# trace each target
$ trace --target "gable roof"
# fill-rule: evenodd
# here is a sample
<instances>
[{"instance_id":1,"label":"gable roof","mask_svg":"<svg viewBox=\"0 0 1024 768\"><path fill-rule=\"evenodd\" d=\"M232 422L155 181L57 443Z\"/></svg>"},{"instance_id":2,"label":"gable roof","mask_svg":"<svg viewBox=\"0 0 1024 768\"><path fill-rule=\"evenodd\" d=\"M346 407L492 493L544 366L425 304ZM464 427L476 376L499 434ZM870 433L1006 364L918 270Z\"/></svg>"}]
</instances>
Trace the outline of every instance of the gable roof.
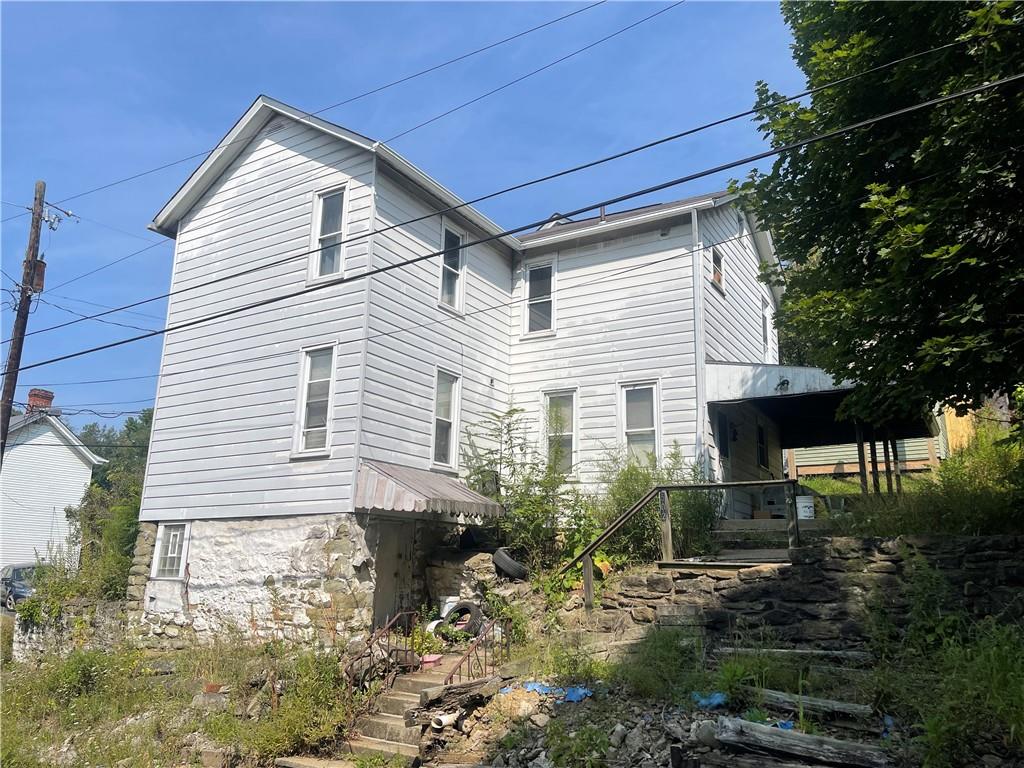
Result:
<instances>
[{"instance_id":1,"label":"gable roof","mask_svg":"<svg viewBox=\"0 0 1024 768\"><path fill-rule=\"evenodd\" d=\"M107 463L107 459L100 457L87 448L68 426L46 411L38 410L11 418L8 435L12 435L17 431L34 423L45 421L53 430L59 439L81 457L83 461L93 466ZM14 440L10 439L5 447L8 451L18 445Z\"/></svg>"},{"instance_id":2,"label":"gable roof","mask_svg":"<svg viewBox=\"0 0 1024 768\"><path fill-rule=\"evenodd\" d=\"M374 155L403 177L442 203L444 207L464 206L463 200L385 144L305 112L261 94L156 215L148 228L172 239L176 237L178 223L199 200L206 191L246 148L251 140L277 115L281 115L365 150ZM471 206L459 208L459 215L490 236L500 235L504 230L493 221ZM518 250L519 242L513 236L502 236L497 239L511 249Z\"/></svg>"}]
</instances>

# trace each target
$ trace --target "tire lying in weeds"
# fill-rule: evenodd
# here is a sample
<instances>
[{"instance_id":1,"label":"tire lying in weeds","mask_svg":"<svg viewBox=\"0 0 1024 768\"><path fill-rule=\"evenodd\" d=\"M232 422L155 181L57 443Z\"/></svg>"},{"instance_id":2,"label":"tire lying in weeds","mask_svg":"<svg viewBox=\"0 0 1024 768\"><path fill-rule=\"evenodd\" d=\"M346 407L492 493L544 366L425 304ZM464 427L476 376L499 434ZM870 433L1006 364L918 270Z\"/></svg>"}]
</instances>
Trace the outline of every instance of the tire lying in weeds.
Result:
<instances>
[{"instance_id":1,"label":"tire lying in weeds","mask_svg":"<svg viewBox=\"0 0 1024 768\"><path fill-rule=\"evenodd\" d=\"M503 547L496 550L492 557L494 563L497 569L511 579L520 581L528 579L529 574L529 569L524 565L513 558L507 548Z\"/></svg>"},{"instance_id":2,"label":"tire lying in weeds","mask_svg":"<svg viewBox=\"0 0 1024 768\"><path fill-rule=\"evenodd\" d=\"M456 603L446 615L442 623L449 628L464 632L475 637L483 627L484 617L481 608L472 602L465 601Z\"/></svg>"}]
</instances>

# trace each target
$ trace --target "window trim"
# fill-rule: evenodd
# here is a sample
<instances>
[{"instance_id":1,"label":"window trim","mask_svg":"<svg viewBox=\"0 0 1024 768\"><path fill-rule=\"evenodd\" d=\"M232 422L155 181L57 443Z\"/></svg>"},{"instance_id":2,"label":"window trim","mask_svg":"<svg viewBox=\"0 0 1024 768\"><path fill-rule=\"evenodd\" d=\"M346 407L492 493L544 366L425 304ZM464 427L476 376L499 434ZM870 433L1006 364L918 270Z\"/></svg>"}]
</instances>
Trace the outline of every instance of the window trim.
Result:
<instances>
[{"instance_id":1,"label":"window trim","mask_svg":"<svg viewBox=\"0 0 1024 768\"><path fill-rule=\"evenodd\" d=\"M758 418L755 428L755 443L756 461L758 468L770 472L770 457L767 442L767 431L763 422ZM765 463L761 464L761 452L762 442L763 442ZM763 441L761 439L763 435Z\"/></svg>"},{"instance_id":2,"label":"window trim","mask_svg":"<svg viewBox=\"0 0 1024 768\"><path fill-rule=\"evenodd\" d=\"M542 422L541 429L545 459L549 458L550 450L550 444L549 439L552 435L548 430L549 397L554 396L571 394L573 398L572 409L572 422L569 432L557 433L561 435L570 434L572 438L571 466L565 477L570 480L576 480L578 476L579 452L579 387L553 387L551 388L544 388L540 391Z\"/></svg>"},{"instance_id":3,"label":"window trim","mask_svg":"<svg viewBox=\"0 0 1024 768\"><path fill-rule=\"evenodd\" d=\"M349 182L343 182L313 192L312 217L310 232L310 256L307 266L307 284L325 283L344 278L346 271L346 234L348 230L349 218ZM340 252L340 263L338 272L323 275L319 275L320 251L320 228L323 198L339 192L343 193L340 228L340 233L342 241Z\"/></svg>"},{"instance_id":4,"label":"window trim","mask_svg":"<svg viewBox=\"0 0 1024 768\"><path fill-rule=\"evenodd\" d=\"M619 382L618 406L619 410L619 435L620 443L628 456L627 425L626 392L632 389L653 388L653 410L655 441L655 460L659 465L662 459L662 437L660 379L642 379L640 380ZM635 431L648 431L646 430L631 430Z\"/></svg>"},{"instance_id":5,"label":"window trim","mask_svg":"<svg viewBox=\"0 0 1024 768\"><path fill-rule=\"evenodd\" d=\"M439 308L460 316L464 315L465 309L465 287L468 257L467 248L464 244L467 240L467 232L444 219L441 228L441 238L439 262L439 272L437 302ZM445 234L448 230L460 238L458 279L454 306L447 304L443 301L443 283L446 267L444 261Z\"/></svg>"},{"instance_id":6,"label":"window trim","mask_svg":"<svg viewBox=\"0 0 1024 768\"><path fill-rule=\"evenodd\" d=\"M771 310L771 303L763 296L761 297L762 307L761 315L762 325L763 359L765 363L770 362L771 336L771 319L772 315Z\"/></svg>"},{"instance_id":7,"label":"window trim","mask_svg":"<svg viewBox=\"0 0 1024 768\"><path fill-rule=\"evenodd\" d=\"M299 357L296 405L294 421L291 458L295 459L323 457L329 456L332 448L332 415L334 406L337 358L337 344L333 341L301 347L299 351ZM307 450L302 448L303 421L307 395L309 361L310 353L330 348L332 354L331 369L328 387L327 425L324 448Z\"/></svg>"},{"instance_id":8,"label":"window trim","mask_svg":"<svg viewBox=\"0 0 1024 768\"><path fill-rule=\"evenodd\" d=\"M459 435L461 410L462 376L454 371L442 366L435 366L432 416L430 424L430 459L431 467L449 471L459 471ZM436 439L436 422L438 418L438 384L442 373L454 378L452 395L451 442L449 448L452 455L449 456L450 463L438 462L435 457Z\"/></svg>"},{"instance_id":9,"label":"window trim","mask_svg":"<svg viewBox=\"0 0 1024 768\"><path fill-rule=\"evenodd\" d=\"M726 292L725 286L726 260L724 252L716 246L711 246L711 274L709 278L711 285L719 291L724 296ZM718 274L718 279L716 280L715 275L716 271L715 262L716 255L718 257L719 265L717 270Z\"/></svg>"},{"instance_id":10,"label":"window trim","mask_svg":"<svg viewBox=\"0 0 1024 768\"><path fill-rule=\"evenodd\" d=\"M522 309L521 338L528 339L551 337L556 335L558 322L556 297L558 268L557 263L557 254L547 258L541 258L523 263L523 288ZM530 272L536 268L551 267L551 282L549 298L551 305L551 328L529 331L530 285Z\"/></svg>"},{"instance_id":11,"label":"window trim","mask_svg":"<svg viewBox=\"0 0 1024 768\"><path fill-rule=\"evenodd\" d=\"M158 525L150 571L150 578L155 580L168 581L182 580L187 566L191 531L191 521L168 521L158 523ZM183 536L179 567L177 574L173 576L163 575L158 575L158 570L165 533L168 526L183 526Z\"/></svg>"}]
</instances>

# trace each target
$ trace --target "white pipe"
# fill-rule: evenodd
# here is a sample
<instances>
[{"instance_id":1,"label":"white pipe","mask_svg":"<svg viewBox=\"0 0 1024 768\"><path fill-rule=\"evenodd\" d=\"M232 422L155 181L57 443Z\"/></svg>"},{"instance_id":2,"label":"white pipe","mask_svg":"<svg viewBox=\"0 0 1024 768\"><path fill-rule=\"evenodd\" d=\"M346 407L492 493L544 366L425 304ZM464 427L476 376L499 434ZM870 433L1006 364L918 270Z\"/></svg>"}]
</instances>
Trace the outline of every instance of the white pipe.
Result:
<instances>
[{"instance_id":1,"label":"white pipe","mask_svg":"<svg viewBox=\"0 0 1024 768\"><path fill-rule=\"evenodd\" d=\"M457 720L460 713L457 712L435 716L431 722L431 727L435 730L439 731L450 725L453 725Z\"/></svg>"}]
</instances>

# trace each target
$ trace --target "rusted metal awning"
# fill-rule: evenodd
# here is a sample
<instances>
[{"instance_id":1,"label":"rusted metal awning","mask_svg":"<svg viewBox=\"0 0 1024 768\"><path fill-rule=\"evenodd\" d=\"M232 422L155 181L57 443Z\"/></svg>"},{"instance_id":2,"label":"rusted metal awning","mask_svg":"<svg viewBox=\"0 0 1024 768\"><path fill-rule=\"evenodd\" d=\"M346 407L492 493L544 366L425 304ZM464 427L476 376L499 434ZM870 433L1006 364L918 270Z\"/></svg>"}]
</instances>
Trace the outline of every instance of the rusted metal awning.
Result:
<instances>
[{"instance_id":1,"label":"rusted metal awning","mask_svg":"<svg viewBox=\"0 0 1024 768\"><path fill-rule=\"evenodd\" d=\"M470 489L456 478L445 474L379 461L362 461L359 468L355 499L355 511L393 517L434 520L456 524L472 523L501 514L503 509L498 503Z\"/></svg>"}]
</instances>

